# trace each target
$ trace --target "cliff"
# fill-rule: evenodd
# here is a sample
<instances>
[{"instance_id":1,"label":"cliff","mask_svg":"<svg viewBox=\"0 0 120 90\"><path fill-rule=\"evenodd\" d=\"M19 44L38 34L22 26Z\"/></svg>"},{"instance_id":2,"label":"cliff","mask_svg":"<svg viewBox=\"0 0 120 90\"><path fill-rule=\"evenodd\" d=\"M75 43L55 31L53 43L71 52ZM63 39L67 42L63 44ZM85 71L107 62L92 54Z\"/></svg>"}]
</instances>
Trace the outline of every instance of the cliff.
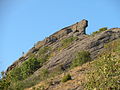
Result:
<instances>
[{"instance_id":1,"label":"cliff","mask_svg":"<svg viewBox=\"0 0 120 90\"><path fill-rule=\"evenodd\" d=\"M88 21L84 19L83 20L72 25L64 28L46 38L42 41L38 41L28 52L17 60L10 66L8 68L6 72L6 75L7 79L5 80L10 80L10 84L8 87L13 89L18 88L23 88L20 90L27 88L31 90L32 89L34 88L31 86L38 84L39 82L40 84L44 82L44 85L47 82L45 78L49 79L52 77L56 77L52 79L54 80L48 80L53 82L45 90L68 90L67 86L66 89L62 89L62 85L66 86L64 85L66 84L61 83L61 79L64 75L66 73L70 74L69 73L73 72L73 77L77 78L77 80L75 79L75 84L80 79L80 83L82 82L86 83L86 80L82 80L84 79L88 72L94 70L94 66L92 69L91 63L97 63L93 60L96 60L106 51L105 45L109 43L118 40L120 37L120 28L114 28L108 29L105 27L106 28L102 28L90 35L86 34L86 29L88 25ZM78 83L77 85L79 88L77 89L74 88L74 84L72 85L70 81L67 85L76 90L81 90L81 87L83 90L82 84L80 84L80 88ZM115 52L109 51L105 53L104 54L107 56L106 54L110 52L114 55ZM80 74L83 78L78 78L78 74ZM106 58L102 58L101 61L106 59L106 60L110 57ZM117 58L118 53L114 56ZM74 67L77 67L78 65L79 67L75 69ZM100 63L101 63L99 59L98 61ZM73 81L73 78L69 78L72 79ZM39 85L35 86L38 87ZM28 87L32 87L33 88L30 88ZM116 51L116 50L117 49L113 50ZM55 79L58 78L58 80ZM116 46L117 47L120 45ZM95 71L97 70L96 68Z\"/></svg>"},{"instance_id":2,"label":"cliff","mask_svg":"<svg viewBox=\"0 0 120 90\"><path fill-rule=\"evenodd\" d=\"M88 21L84 19L85 20L80 21L82 22L77 22L77 23L70 26L64 28L55 33L50 36L46 38L42 41L37 42L37 44L28 51L25 55L21 57L9 67L8 66L7 72L11 70L12 70L12 68L16 67L16 66L21 64L23 61L27 60L32 53L36 53L39 49L45 46L48 46L55 43L60 41L61 40L74 35L74 36L85 35L86 35L86 34L85 30L88 25Z\"/></svg>"},{"instance_id":3,"label":"cliff","mask_svg":"<svg viewBox=\"0 0 120 90\"><path fill-rule=\"evenodd\" d=\"M109 43L108 42L116 39L120 37L120 28L113 28L105 31L99 34L93 35L95 36L89 35L87 35L85 31L88 25L88 21L84 19L83 20L72 25L64 28L55 33L50 36L46 38L42 41L37 42L37 44L28 51L25 55L21 57L15 62L10 66L8 67L7 72L11 70L17 66L17 65L21 65L22 63L23 62L29 58L32 54L35 54L37 56L38 51L42 48L46 46L50 46L55 49L59 47L61 47L60 44L61 41L67 38L73 37L77 37L77 39L74 43L70 45L66 48L65 47L64 52L61 52L57 53L56 51L56 55L52 58L51 58L50 62L48 62L45 66L45 67L50 68L54 66L54 67L58 64L63 64L64 62L64 66L68 65L74 57L74 54L75 52L85 50L90 52L91 54L92 59L96 58L96 57L102 49L105 43Z\"/></svg>"}]
</instances>

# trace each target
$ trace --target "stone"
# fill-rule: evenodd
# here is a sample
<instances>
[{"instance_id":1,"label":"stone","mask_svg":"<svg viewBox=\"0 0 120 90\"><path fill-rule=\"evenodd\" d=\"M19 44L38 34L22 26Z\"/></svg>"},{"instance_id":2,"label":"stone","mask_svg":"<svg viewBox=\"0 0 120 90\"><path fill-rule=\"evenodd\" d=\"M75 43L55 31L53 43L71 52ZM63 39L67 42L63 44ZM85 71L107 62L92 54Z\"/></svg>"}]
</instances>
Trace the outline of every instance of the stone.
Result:
<instances>
[{"instance_id":1,"label":"stone","mask_svg":"<svg viewBox=\"0 0 120 90\"><path fill-rule=\"evenodd\" d=\"M85 30L88 25L88 21L84 19L83 20L70 26L64 28L48 37L42 41L40 41L33 47L35 48L30 49L26 55L22 58L18 59L16 63L15 61L11 66L8 67L7 72L8 72L14 68L18 65L19 65L26 60L28 60L25 58L28 58L31 54L35 53L39 53L38 50L46 45L47 45L54 48L60 47L60 41L64 39L71 37L69 36L78 37L78 40L76 41L66 48L61 52L56 53L54 57L50 58L50 60L44 65L40 68L48 68L50 70L54 69L58 66L62 64L64 67L64 69L69 66L75 56L74 54L79 51L86 50L90 52L91 54L91 58L94 59L96 58L99 53L103 48L104 44L109 43L107 42L112 41L116 39L120 38L120 28L113 28L106 31L104 31L100 33L93 36L91 35L87 35ZM35 73L40 73L36 71Z\"/></svg>"},{"instance_id":2,"label":"stone","mask_svg":"<svg viewBox=\"0 0 120 90\"><path fill-rule=\"evenodd\" d=\"M88 27L88 21L84 19L82 21L78 22L74 25L72 27L73 32L76 33L74 32L79 32L79 35L83 35L86 34L86 30L85 32L87 25Z\"/></svg>"}]
</instances>

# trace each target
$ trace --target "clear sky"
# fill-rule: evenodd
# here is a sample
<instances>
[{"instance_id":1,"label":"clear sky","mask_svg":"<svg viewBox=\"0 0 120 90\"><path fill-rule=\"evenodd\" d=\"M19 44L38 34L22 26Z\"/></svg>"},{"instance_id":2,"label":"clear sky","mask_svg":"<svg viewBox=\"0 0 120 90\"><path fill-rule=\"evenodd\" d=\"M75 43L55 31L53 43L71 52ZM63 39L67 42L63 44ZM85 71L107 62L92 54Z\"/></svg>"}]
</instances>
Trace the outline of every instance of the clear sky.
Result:
<instances>
[{"instance_id":1,"label":"clear sky","mask_svg":"<svg viewBox=\"0 0 120 90\"><path fill-rule=\"evenodd\" d=\"M0 71L4 70L22 55L22 52L27 52L37 41L42 40L46 37L55 32L67 26L75 23L83 19L87 19L89 22L89 26L87 29L87 33L89 34L97 30L102 27L106 27L110 28L115 27L120 27L120 0L0 0Z\"/></svg>"}]
</instances>

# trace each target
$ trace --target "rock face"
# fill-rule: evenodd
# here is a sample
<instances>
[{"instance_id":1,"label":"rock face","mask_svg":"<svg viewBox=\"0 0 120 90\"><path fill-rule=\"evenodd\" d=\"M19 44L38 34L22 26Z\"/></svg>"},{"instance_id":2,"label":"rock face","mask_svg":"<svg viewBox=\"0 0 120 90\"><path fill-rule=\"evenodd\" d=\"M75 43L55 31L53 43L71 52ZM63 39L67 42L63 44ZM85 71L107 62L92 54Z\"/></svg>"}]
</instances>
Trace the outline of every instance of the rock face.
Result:
<instances>
[{"instance_id":1,"label":"rock face","mask_svg":"<svg viewBox=\"0 0 120 90\"><path fill-rule=\"evenodd\" d=\"M73 29L72 27L73 32L79 32L80 35L86 34L85 30L88 25L88 21L84 19L80 22L77 22L73 27Z\"/></svg>"},{"instance_id":2,"label":"rock face","mask_svg":"<svg viewBox=\"0 0 120 90\"><path fill-rule=\"evenodd\" d=\"M71 62L73 59L75 54L74 53L84 50L89 51L91 54L91 58L94 59L95 59L102 49L103 49L104 45L105 44L116 39L120 38L120 29L114 29L111 31L112 30L108 30L97 35L93 36L83 36L82 39L83 40L79 40L75 42L75 43L71 45L62 52L61 52L55 56L44 66L42 67L44 68L53 69L59 65L61 65L62 63L63 67L67 67Z\"/></svg>"},{"instance_id":3,"label":"rock face","mask_svg":"<svg viewBox=\"0 0 120 90\"><path fill-rule=\"evenodd\" d=\"M13 69L14 68L18 65L22 65L20 64L29 58L31 54L33 54L37 55L39 49L45 46L52 46L50 47L55 48L59 47L61 39L62 40L68 38L72 36L73 37L77 37L78 39L71 44L61 52L57 53L56 51L56 55L51 58L50 59L47 63L42 66L41 68L49 68L47 69L51 70L55 68L60 65L62 65L64 69L65 68L70 64L74 57L74 53L79 52L77 51L85 50L90 52L91 53L91 57L92 59L96 58L96 57L103 48L105 43L107 43L116 39L120 38L120 28L113 28L102 32L93 36L94 35L87 35L85 30L88 25L88 21L84 19L83 20L72 25L64 28L55 33L50 36L46 38L42 41L37 42L37 44L32 48L26 54L20 58L9 67L8 68L6 72L6 73ZM39 73L40 72L36 71L35 74Z\"/></svg>"},{"instance_id":4,"label":"rock face","mask_svg":"<svg viewBox=\"0 0 120 90\"><path fill-rule=\"evenodd\" d=\"M62 29L59 31L50 36L45 39L45 44L52 43L53 43L62 38L65 36L66 36L71 33L74 34L75 33L79 33L77 34L82 35L86 34L85 30L88 25L88 21L84 19L84 20L81 21L76 23L77 24L72 25Z\"/></svg>"},{"instance_id":5,"label":"rock face","mask_svg":"<svg viewBox=\"0 0 120 90\"><path fill-rule=\"evenodd\" d=\"M77 33L77 35L82 35L86 34L85 31L85 30L88 25L88 21L84 19L84 20L81 21L76 23L77 24L74 24L70 26L64 28L55 33L50 36L46 38L42 41L39 41L34 47L29 50L27 54L26 54L20 58L10 66L8 67L7 72L11 70L13 69L11 68L13 68L20 64L24 61L27 60L30 54L33 53L37 52L39 49L40 48L46 45L52 44L53 43L61 39L62 39L66 36L71 33L72 36L73 34Z\"/></svg>"}]
</instances>

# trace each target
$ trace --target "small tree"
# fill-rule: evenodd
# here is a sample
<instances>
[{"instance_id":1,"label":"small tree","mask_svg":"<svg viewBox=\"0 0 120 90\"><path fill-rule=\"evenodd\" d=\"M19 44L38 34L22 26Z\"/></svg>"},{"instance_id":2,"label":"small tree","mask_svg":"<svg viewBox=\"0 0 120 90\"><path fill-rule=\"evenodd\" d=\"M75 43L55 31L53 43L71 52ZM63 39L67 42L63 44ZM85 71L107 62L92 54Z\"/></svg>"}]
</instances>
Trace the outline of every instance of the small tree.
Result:
<instances>
[{"instance_id":1,"label":"small tree","mask_svg":"<svg viewBox=\"0 0 120 90\"><path fill-rule=\"evenodd\" d=\"M72 79L70 74L68 74L64 76L61 81L64 82L65 82Z\"/></svg>"},{"instance_id":2,"label":"small tree","mask_svg":"<svg viewBox=\"0 0 120 90\"><path fill-rule=\"evenodd\" d=\"M75 58L72 62L71 67L75 67L83 64L91 60L90 53L87 51L82 51L77 53Z\"/></svg>"},{"instance_id":3,"label":"small tree","mask_svg":"<svg viewBox=\"0 0 120 90\"><path fill-rule=\"evenodd\" d=\"M99 31L102 31L100 32L105 31L107 30L107 27L102 27L104 28L100 28Z\"/></svg>"}]
</instances>

